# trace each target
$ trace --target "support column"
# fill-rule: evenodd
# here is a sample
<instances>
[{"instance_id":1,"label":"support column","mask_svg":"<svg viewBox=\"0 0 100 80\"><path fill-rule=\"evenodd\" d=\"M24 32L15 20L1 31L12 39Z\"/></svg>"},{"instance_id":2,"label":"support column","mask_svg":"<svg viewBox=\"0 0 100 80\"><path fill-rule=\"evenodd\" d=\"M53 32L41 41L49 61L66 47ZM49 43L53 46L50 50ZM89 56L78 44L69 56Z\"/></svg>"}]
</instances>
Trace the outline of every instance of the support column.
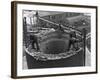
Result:
<instances>
[{"instance_id":1,"label":"support column","mask_svg":"<svg viewBox=\"0 0 100 80\"><path fill-rule=\"evenodd\" d=\"M86 54L86 30L87 29L83 28L83 51L84 55L83 58L84 56L83 60L84 58L83 62L83 66L85 66Z\"/></svg>"}]
</instances>

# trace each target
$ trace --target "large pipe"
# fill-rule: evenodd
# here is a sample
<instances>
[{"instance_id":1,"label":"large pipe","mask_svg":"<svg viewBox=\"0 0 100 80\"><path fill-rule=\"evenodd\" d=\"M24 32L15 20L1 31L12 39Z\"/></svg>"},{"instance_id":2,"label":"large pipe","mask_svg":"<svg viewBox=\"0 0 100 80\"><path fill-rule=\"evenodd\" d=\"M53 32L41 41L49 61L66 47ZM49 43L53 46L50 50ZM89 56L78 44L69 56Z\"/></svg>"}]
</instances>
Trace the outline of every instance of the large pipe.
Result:
<instances>
[{"instance_id":1,"label":"large pipe","mask_svg":"<svg viewBox=\"0 0 100 80\"><path fill-rule=\"evenodd\" d=\"M76 32L81 35L81 31L69 26L70 27L66 27L62 25L61 26L62 28L72 31L72 30ZM52 24L58 26L60 25L57 23L55 23L53 22L40 17L39 18L39 19Z\"/></svg>"}]
</instances>

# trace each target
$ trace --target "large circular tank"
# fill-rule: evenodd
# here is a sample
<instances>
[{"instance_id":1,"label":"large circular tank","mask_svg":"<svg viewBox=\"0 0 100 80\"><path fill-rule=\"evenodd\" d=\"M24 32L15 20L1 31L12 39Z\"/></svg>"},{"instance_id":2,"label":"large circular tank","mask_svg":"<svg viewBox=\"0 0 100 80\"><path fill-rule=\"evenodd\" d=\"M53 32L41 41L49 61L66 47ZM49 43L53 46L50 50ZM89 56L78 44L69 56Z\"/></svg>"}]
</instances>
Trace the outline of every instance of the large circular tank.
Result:
<instances>
[{"instance_id":1,"label":"large circular tank","mask_svg":"<svg viewBox=\"0 0 100 80\"><path fill-rule=\"evenodd\" d=\"M62 33L61 31L61 33L58 31L53 31L55 32L51 32L44 35L40 38L39 42L40 52L36 51L35 53L33 49L32 51L34 52L29 51L32 49L29 50L29 47L28 50L26 52L27 63L28 65L28 69L39 68L46 68L61 67L70 67L79 66L83 66L84 55L83 50L79 50L78 53L79 54L73 55L72 54L74 54L74 52L69 53L66 53L68 52L66 51L70 52L69 49L70 34L64 32ZM71 55L71 57L70 55L69 57L70 53Z\"/></svg>"}]
</instances>

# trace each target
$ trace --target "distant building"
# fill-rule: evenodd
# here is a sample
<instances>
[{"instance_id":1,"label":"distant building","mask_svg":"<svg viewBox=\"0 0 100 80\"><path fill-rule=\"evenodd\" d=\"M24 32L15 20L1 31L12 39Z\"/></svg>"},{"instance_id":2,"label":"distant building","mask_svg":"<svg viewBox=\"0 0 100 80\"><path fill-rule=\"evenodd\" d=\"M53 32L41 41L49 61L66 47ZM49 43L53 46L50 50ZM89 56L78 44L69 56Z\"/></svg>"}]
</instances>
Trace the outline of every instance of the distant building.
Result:
<instances>
[{"instance_id":1,"label":"distant building","mask_svg":"<svg viewBox=\"0 0 100 80\"><path fill-rule=\"evenodd\" d=\"M83 15L81 13L77 13L67 12L61 12L59 13L60 12L53 14L49 15L51 14L44 16L41 17L47 20L51 21L55 23L62 24L66 26L69 24L69 23L66 18L72 17L80 15ZM40 23L42 27L53 27L54 26L55 28L55 25L53 25L50 23L45 22L41 20L39 20ZM52 13L52 12L51 11L51 13Z\"/></svg>"}]
</instances>

